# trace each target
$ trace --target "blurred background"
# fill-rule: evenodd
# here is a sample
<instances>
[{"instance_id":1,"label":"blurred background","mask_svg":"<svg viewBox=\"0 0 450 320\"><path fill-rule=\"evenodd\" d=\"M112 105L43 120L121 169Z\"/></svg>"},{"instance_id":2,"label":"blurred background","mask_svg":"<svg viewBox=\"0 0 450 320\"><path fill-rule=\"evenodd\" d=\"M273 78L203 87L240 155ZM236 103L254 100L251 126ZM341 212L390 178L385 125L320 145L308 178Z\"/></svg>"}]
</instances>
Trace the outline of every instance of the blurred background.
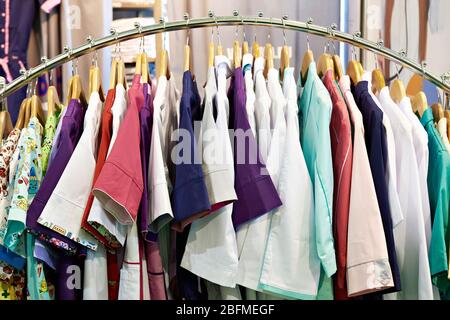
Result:
<instances>
[{"instance_id":1,"label":"blurred background","mask_svg":"<svg viewBox=\"0 0 450 320\"><path fill-rule=\"evenodd\" d=\"M383 40L385 45L397 51L404 50L409 58L417 62L426 61L428 71L440 75L450 70L450 26L447 15L450 11L450 1L446 0L263 0L256 1L232 0L22 0L2 0L0 6L2 31L0 35L0 75L13 79L18 76L20 67L32 67L40 63L42 55L51 58L61 52L65 46L76 47L86 42L87 35L96 38L109 34L112 27L119 31L132 28L136 20L143 24L151 24L163 17L167 20L183 19L185 12L191 17L207 16L210 9L217 15L232 15L233 10L238 10L240 15L256 15L261 11L265 17L281 18L285 14L290 19L304 21L311 17L315 24L326 26L336 23L340 30L351 33L361 31L363 37L373 41ZM170 68L176 79L180 79L183 69L183 49L187 34L184 30L158 36L145 37L144 46L149 58L151 70L154 72L156 48L163 45L168 49L170 57ZM191 29L190 40L192 48L192 70L201 85L206 76L207 47L211 37L211 28ZM129 75L133 73L134 57L139 49L139 40L132 40L115 47L103 49L98 52L98 60L103 76L103 87L107 88L112 53L119 50L124 58ZM411 71L396 66L369 52L361 52L356 48L356 53L365 68L370 70L377 64L381 67L387 80L398 75L407 85L412 75ZM269 40L276 49L284 44L282 30L268 27L239 27L237 31L241 40L244 35L250 43L255 39L262 45ZM62 68L39 80L39 94L44 95L49 82L56 85L61 95L65 94L68 79L72 72L72 64L68 63ZM287 45L291 47L291 61L297 72L307 45L307 34L286 30ZM236 27L219 27L219 33L224 49L231 47L236 35ZM437 101L438 95L436 88L426 81L418 80L418 84L426 93L430 104ZM336 41L331 49L340 53L344 69L353 49ZM321 54L327 41L323 38L309 35L309 44L317 57ZM78 59L77 63L82 79L88 79L88 70L94 55L89 55ZM26 89L24 88L8 101L9 108L18 108L17 101L21 101Z\"/></svg>"}]
</instances>

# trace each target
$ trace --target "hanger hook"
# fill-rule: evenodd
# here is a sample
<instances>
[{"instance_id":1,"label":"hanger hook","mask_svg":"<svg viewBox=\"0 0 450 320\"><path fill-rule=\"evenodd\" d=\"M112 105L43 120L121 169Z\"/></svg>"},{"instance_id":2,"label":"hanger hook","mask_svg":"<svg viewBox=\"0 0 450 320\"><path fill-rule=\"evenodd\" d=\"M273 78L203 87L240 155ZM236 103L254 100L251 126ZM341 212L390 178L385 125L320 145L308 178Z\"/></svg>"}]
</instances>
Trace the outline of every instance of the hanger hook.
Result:
<instances>
[{"instance_id":1,"label":"hanger hook","mask_svg":"<svg viewBox=\"0 0 450 320\"><path fill-rule=\"evenodd\" d=\"M217 19L217 18L214 14L215 25L216 23L216 29L217 37L218 45L221 46L221 41L219 29L219 25Z\"/></svg>"},{"instance_id":2,"label":"hanger hook","mask_svg":"<svg viewBox=\"0 0 450 320\"><path fill-rule=\"evenodd\" d=\"M186 43L187 47L189 45L190 35L190 30L191 29L187 28L187 32ZM186 27L188 27L190 19L189 20L189 15L186 11L186 13L184 13L184 18L186 21Z\"/></svg>"},{"instance_id":3,"label":"hanger hook","mask_svg":"<svg viewBox=\"0 0 450 320\"><path fill-rule=\"evenodd\" d=\"M257 26L258 20L259 17L263 17L263 12L259 11L261 12L258 12L256 17L255 18L255 23ZM255 27L254 36L254 42L258 41L257 40L256 29Z\"/></svg>"},{"instance_id":4,"label":"hanger hook","mask_svg":"<svg viewBox=\"0 0 450 320\"><path fill-rule=\"evenodd\" d=\"M286 34L285 24L285 20L289 19L287 15L283 15L282 19L283 27L282 31L283 35L283 41L285 46L287 45Z\"/></svg>"},{"instance_id":5,"label":"hanger hook","mask_svg":"<svg viewBox=\"0 0 450 320\"><path fill-rule=\"evenodd\" d=\"M272 17L269 18L269 23L270 27L269 28L269 32L267 34L267 42L270 42L271 36L271 32L270 32L272 29Z\"/></svg>"},{"instance_id":6,"label":"hanger hook","mask_svg":"<svg viewBox=\"0 0 450 320\"><path fill-rule=\"evenodd\" d=\"M397 79L399 79L399 71L397 63L394 62L394 64L396 71Z\"/></svg>"},{"instance_id":7,"label":"hanger hook","mask_svg":"<svg viewBox=\"0 0 450 320\"><path fill-rule=\"evenodd\" d=\"M214 40L214 29L212 26L211 31L211 42L215 41ZM214 12L211 10L209 10L208 13L209 18L213 18L214 16Z\"/></svg>"},{"instance_id":8,"label":"hanger hook","mask_svg":"<svg viewBox=\"0 0 450 320\"><path fill-rule=\"evenodd\" d=\"M246 40L245 26L244 25L243 16L241 16L242 34L243 32L243 42L247 41Z\"/></svg>"},{"instance_id":9,"label":"hanger hook","mask_svg":"<svg viewBox=\"0 0 450 320\"><path fill-rule=\"evenodd\" d=\"M72 67L72 76L74 76L78 74L78 58L76 58L73 60Z\"/></svg>"},{"instance_id":10,"label":"hanger hook","mask_svg":"<svg viewBox=\"0 0 450 320\"><path fill-rule=\"evenodd\" d=\"M309 25L313 23L313 19L314 18L310 17L307 19L306 26L308 30L308 33L306 34L307 46L307 50L310 50L309 35Z\"/></svg>"}]
</instances>

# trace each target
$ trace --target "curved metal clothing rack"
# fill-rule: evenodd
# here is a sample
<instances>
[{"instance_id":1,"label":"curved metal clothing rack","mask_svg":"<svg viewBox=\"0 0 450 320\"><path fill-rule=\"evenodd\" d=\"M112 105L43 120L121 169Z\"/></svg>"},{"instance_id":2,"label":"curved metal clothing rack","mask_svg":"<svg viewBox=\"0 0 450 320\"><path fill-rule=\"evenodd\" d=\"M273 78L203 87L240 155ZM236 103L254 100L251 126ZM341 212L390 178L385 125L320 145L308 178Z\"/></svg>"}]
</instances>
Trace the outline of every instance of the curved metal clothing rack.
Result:
<instances>
[{"instance_id":1,"label":"curved metal clothing rack","mask_svg":"<svg viewBox=\"0 0 450 320\"><path fill-rule=\"evenodd\" d=\"M162 21L158 24L143 26L135 23L135 28L121 32L116 32L112 29L110 35L97 39L91 39L89 36L87 43L75 48L64 47L64 52L51 59L43 57L41 64L28 70L23 70L21 75L6 86L5 90L0 94L0 98L7 96L48 71L62 65L67 62L102 48L124 41L148 35L179 30L210 27L241 25L264 26L274 27L303 32L348 43L357 47L371 51L408 68L420 74L445 92L447 95L450 94L450 76L448 73L441 76L441 78L428 72L424 64L417 63L406 57L404 52L396 52L383 46L381 42L377 43L361 38L360 33L350 34L336 30L336 25L326 27L312 24L312 18L307 22L302 22L279 18L252 17L246 16L212 16L211 13L209 17L196 18L166 22Z\"/></svg>"}]
</instances>

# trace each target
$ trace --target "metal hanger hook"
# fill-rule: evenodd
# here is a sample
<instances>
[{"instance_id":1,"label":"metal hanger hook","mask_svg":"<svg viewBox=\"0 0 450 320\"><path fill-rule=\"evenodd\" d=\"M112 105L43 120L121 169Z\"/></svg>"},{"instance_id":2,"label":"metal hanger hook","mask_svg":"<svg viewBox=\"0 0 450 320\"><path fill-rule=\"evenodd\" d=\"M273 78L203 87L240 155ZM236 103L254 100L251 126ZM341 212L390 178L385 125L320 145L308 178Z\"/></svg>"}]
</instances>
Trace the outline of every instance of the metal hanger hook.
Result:
<instances>
[{"instance_id":1,"label":"metal hanger hook","mask_svg":"<svg viewBox=\"0 0 450 320\"><path fill-rule=\"evenodd\" d=\"M282 31L283 35L283 42L286 47L287 44L286 35L285 24L285 20L289 19L288 18L287 14L286 16L285 14L282 18L283 27Z\"/></svg>"},{"instance_id":2,"label":"metal hanger hook","mask_svg":"<svg viewBox=\"0 0 450 320\"><path fill-rule=\"evenodd\" d=\"M396 71L397 79L399 79L399 71L398 66L396 62L394 62L394 64Z\"/></svg>"},{"instance_id":3,"label":"metal hanger hook","mask_svg":"<svg viewBox=\"0 0 450 320\"><path fill-rule=\"evenodd\" d=\"M272 17L269 18L270 29L267 36L267 41L270 42L272 27L273 27L272 22Z\"/></svg>"},{"instance_id":4,"label":"metal hanger hook","mask_svg":"<svg viewBox=\"0 0 450 320\"><path fill-rule=\"evenodd\" d=\"M72 76L74 76L78 74L78 58L76 58L73 60L72 67Z\"/></svg>"},{"instance_id":5,"label":"metal hanger hook","mask_svg":"<svg viewBox=\"0 0 450 320\"><path fill-rule=\"evenodd\" d=\"M189 14L187 13L184 14L184 18L186 21L187 33L186 42L186 46L190 45L189 44L190 38L190 28L188 28L190 19L189 18Z\"/></svg>"},{"instance_id":6,"label":"metal hanger hook","mask_svg":"<svg viewBox=\"0 0 450 320\"><path fill-rule=\"evenodd\" d=\"M214 14L214 20L216 25L216 29L217 39L218 45L221 45L221 41L219 29L219 25L217 19L217 18Z\"/></svg>"},{"instance_id":7,"label":"metal hanger hook","mask_svg":"<svg viewBox=\"0 0 450 320\"><path fill-rule=\"evenodd\" d=\"M242 34L243 32L243 42L247 41L246 40L245 26L244 25L243 17L241 15Z\"/></svg>"}]
</instances>

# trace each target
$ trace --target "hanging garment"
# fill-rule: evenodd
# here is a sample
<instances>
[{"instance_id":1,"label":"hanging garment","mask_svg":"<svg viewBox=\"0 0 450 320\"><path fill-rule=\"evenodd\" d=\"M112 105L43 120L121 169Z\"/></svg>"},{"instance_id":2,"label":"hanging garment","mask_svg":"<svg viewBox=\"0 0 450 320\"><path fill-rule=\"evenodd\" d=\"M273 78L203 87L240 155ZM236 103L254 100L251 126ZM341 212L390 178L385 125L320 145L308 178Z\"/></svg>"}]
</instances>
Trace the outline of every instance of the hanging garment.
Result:
<instances>
[{"instance_id":1,"label":"hanging garment","mask_svg":"<svg viewBox=\"0 0 450 320\"><path fill-rule=\"evenodd\" d=\"M119 288L120 276L120 272L119 257L121 257L124 255L119 255L118 251L123 252L123 251L119 249L114 252L107 252L107 267L108 289L108 300L118 300Z\"/></svg>"},{"instance_id":2,"label":"hanging garment","mask_svg":"<svg viewBox=\"0 0 450 320\"><path fill-rule=\"evenodd\" d=\"M168 141L165 133L168 128L172 127L172 104L177 101L170 101L168 92L170 89L170 83L165 76L159 76L155 97L153 101L153 124L151 137L149 166L148 170L149 192L150 197L149 202L149 230L156 233L160 231L162 227L173 219L173 214L170 199L171 185L167 160Z\"/></svg>"},{"instance_id":3,"label":"hanging garment","mask_svg":"<svg viewBox=\"0 0 450 320\"><path fill-rule=\"evenodd\" d=\"M208 300L243 300L238 285L234 288L227 287L221 286L211 282L207 281L205 281L206 291L207 289Z\"/></svg>"},{"instance_id":4,"label":"hanging garment","mask_svg":"<svg viewBox=\"0 0 450 320\"><path fill-rule=\"evenodd\" d=\"M57 125L52 143L50 156L48 162L47 168L48 168L55 157L58 149L58 147L55 147L59 144L61 129L62 129L63 121L65 115L68 109L69 108L65 106L64 105L60 115L58 124ZM69 104L70 106L70 101Z\"/></svg>"},{"instance_id":5,"label":"hanging garment","mask_svg":"<svg viewBox=\"0 0 450 320\"><path fill-rule=\"evenodd\" d=\"M366 145L364 138L365 133L362 116L350 90L350 76L344 75L340 80L339 85L347 104L353 127L353 154L351 184L348 224L346 270L346 279L348 296L352 297L382 290L393 287L392 271L389 264L388 253L374 182L372 176Z\"/></svg>"},{"instance_id":6,"label":"hanging garment","mask_svg":"<svg viewBox=\"0 0 450 320\"><path fill-rule=\"evenodd\" d=\"M121 270L120 271L119 293L118 300L141 300L141 268L139 248L138 228L136 223L133 224L127 236L127 241L126 241L124 258Z\"/></svg>"},{"instance_id":7,"label":"hanging garment","mask_svg":"<svg viewBox=\"0 0 450 320\"><path fill-rule=\"evenodd\" d=\"M216 88L215 67L209 68L205 92L204 108L200 134L203 154L202 161L202 166L212 214L192 222L181 266L202 278L222 286L234 287L236 283L236 276L238 264L236 237L231 218L233 206L232 202L237 199L234 189L234 174L232 150L228 130L228 114L229 104L226 92L226 74L228 66L227 61L223 60L221 56L216 59L219 89ZM215 121L213 112L214 104L217 111L217 116Z\"/></svg>"},{"instance_id":8,"label":"hanging garment","mask_svg":"<svg viewBox=\"0 0 450 320\"><path fill-rule=\"evenodd\" d=\"M147 271L149 282L149 288L151 300L166 300L168 299L165 286L165 281L164 272L161 260L160 252L158 243L156 239L151 241L147 240L144 242L147 265Z\"/></svg>"},{"instance_id":9,"label":"hanging garment","mask_svg":"<svg viewBox=\"0 0 450 320\"><path fill-rule=\"evenodd\" d=\"M84 265L84 261L86 257L86 248L82 246L76 255L68 255L64 253L58 257L58 264L56 268L57 272L55 284L55 300L81 300L83 292Z\"/></svg>"},{"instance_id":10,"label":"hanging garment","mask_svg":"<svg viewBox=\"0 0 450 320\"><path fill-rule=\"evenodd\" d=\"M28 210L26 224L28 229L35 233L38 239L45 241L55 246L73 253L77 251L79 247L77 243L55 231L41 225L37 221L57 184L77 144L83 130L85 107L81 105L80 100L72 99L66 108L65 113L61 121L62 123L60 133L57 144L52 147L52 152L55 151L55 158L50 162L46 175L43 180L40 188Z\"/></svg>"},{"instance_id":11,"label":"hanging garment","mask_svg":"<svg viewBox=\"0 0 450 320\"><path fill-rule=\"evenodd\" d=\"M300 130L300 139L309 173L313 183L314 199L315 240L322 267L325 274L321 272L321 287L323 291L318 290L324 293L324 298L328 298L332 297L331 286L331 280L324 277L330 278L336 271L336 260L332 230L333 186L333 171L329 128L331 116L332 104L330 97L326 89L317 74L315 62L313 62L309 65L307 79L302 94L299 101L300 110L299 114Z\"/></svg>"},{"instance_id":12,"label":"hanging garment","mask_svg":"<svg viewBox=\"0 0 450 320\"><path fill-rule=\"evenodd\" d=\"M255 110L255 103L256 97L254 89L254 83L252 75L253 58L253 54L248 53L243 56L242 60L242 64L244 73L244 77L246 98L246 108L249 124L255 138L257 139L256 129Z\"/></svg>"},{"instance_id":13,"label":"hanging garment","mask_svg":"<svg viewBox=\"0 0 450 320\"><path fill-rule=\"evenodd\" d=\"M265 79L262 73L265 60L257 58L254 65L255 75L255 93L256 97L255 108L255 118L259 144L257 144L250 127L244 106L245 98L244 91L243 76L235 70L229 90L230 108L230 125L234 130L235 189L239 200L234 204L233 213L233 220L237 235L239 258L237 283L251 290L262 290L258 288L270 220L268 213L282 204L269 171L264 164L269 157L270 147L271 132L270 123L270 109L272 101L267 90ZM274 100L274 104L280 103Z\"/></svg>"},{"instance_id":14,"label":"hanging garment","mask_svg":"<svg viewBox=\"0 0 450 320\"><path fill-rule=\"evenodd\" d=\"M42 166L42 172L43 178L47 171L50 156L53 142L55 135L56 128L58 124L60 114L59 112L48 115L45 125L44 132L44 139L42 143L41 154L42 152L42 160L41 158Z\"/></svg>"},{"instance_id":15,"label":"hanging garment","mask_svg":"<svg viewBox=\"0 0 450 320\"><path fill-rule=\"evenodd\" d=\"M399 108L391 98L388 87L383 87L378 96L384 111L390 118L395 141L397 177L397 188L404 219L394 227L394 234L397 258L399 265L402 287L402 291L384 297L389 299L422 300L433 300L433 293L428 258L428 252L426 240L424 217L422 208L417 161L413 143L412 126Z\"/></svg>"},{"instance_id":16,"label":"hanging garment","mask_svg":"<svg viewBox=\"0 0 450 320\"><path fill-rule=\"evenodd\" d=\"M171 238L171 227L169 223L173 218L173 214L170 199L174 178L174 166L170 152L173 148L172 133L178 128L179 116L179 106L180 93L176 87L174 79L172 75L168 80L165 76L161 76L158 81L158 85L154 101L152 137L150 155L149 169L150 207L149 218L150 224L147 239L151 239L153 232L158 232L158 241L162 263L167 274L167 280L166 285L167 289L175 277L177 267L176 258L176 237Z\"/></svg>"},{"instance_id":17,"label":"hanging garment","mask_svg":"<svg viewBox=\"0 0 450 320\"><path fill-rule=\"evenodd\" d=\"M0 148L0 195L1 199L8 196L8 189L9 181L8 183L9 172L9 168L10 160L15 150L20 136L21 130L16 128L9 133L9 134L6 140Z\"/></svg>"},{"instance_id":18,"label":"hanging garment","mask_svg":"<svg viewBox=\"0 0 450 320\"><path fill-rule=\"evenodd\" d=\"M293 73L295 68L285 68L283 82L283 89L279 86L278 73L274 68L268 71L268 89L272 100L271 111L273 111L274 126L267 166L269 172L274 181L278 180L277 187L283 205L272 212L260 280L259 288L282 297L301 299L314 299L317 294L320 272L320 264L315 241L311 241L314 237L314 211L313 190L311 181L300 144L299 135L297 96L297 89Z\"/></svg>"},{"instance_id":19,"label":"hanging garment","mask_svg":"<svg viewBox=\"0 0 450 320\"><path fill-rule=\"evenodd\" d=\"M397 177L396 158L395 141L392 128L392 125L388 115L384 110L378 99L373 93L371 89L372 88L371 79L371 73L366 71L363 75L362 80L368 82L368 92L376 106L383 112L382 121L386 136L387 156L386 165L386 175L390 210L392 219L393 227L394 227L404 219L397 188Z\"/></svg>"},{"instance_id":20,"label":"hanging garment","mask_svg":"<svg viewBox=\"0 0 450 320\"><path fill-rule=\"evenodd\" d=\"M113 115L111 110L115 102L116 90L115 88L108 90L101 119L101 128L99 142L98 153L93 178L92 185L94 185L102 169L107 156L108 149L110 144L113 118ZM85 207L81 224L81 227L87 231L104 245L110 248L114 248L114 243L108 239L107 239L96 229L87 222L95 198L92 193L90 193Z\"/></svg>"},{"instance_id":21,"label":"hanging garment","mask_svg":"<svg viewBox=\"0 0 450 320\"><path fill-rule=\"evenodd\" d=\"M258 290L259 281L268 231L269 225L269 220L266 214L257 218L253 221L242 225L237 231L237 241L239 258L237 283L245 287L247 291L252 290ZM254 61L255 93L255 110L254 114L255 120L255 125L251 133L256 130L255 141L255 145L251 145L251 151L257 144L262 163L267 163L271 137L270 118L270 113L271 99L268 92L265 79L263 74L264 64L264 58L258 57ZM245 79L250 79L247 74ZM244 80L246 83L246 89L248 80ZM246 90L246 95L250 94ZM251 294L256 296L256 292ZM247 108L247 115L249 110Z\"/></svg>"},{"instance_id":22,"label":"hanging garment","mask_svg":"<svg viewBox=\"0 0 450 320\"><path fill-rule=\"evenodd\" d=\"M419 183L421 192L422 210L424 216L427 250L429 249L431 238L431 226L432 224L430 210L430 203L428 193L427 179L429 158L428 141L428 136L426 131L421 123L419 118L415 115L412 109L411 102L409 97L404 97L398 106L408 119L412 126L413 136L413 140L416 156L417 164L419 172Z\"/></svg>"},{"instance_id":23,"label":"hanging garment","mask_svg":"<svg viewBox=\"0 0 450 320\"><path fill-rule=\"evenodd\" d=\"M35 246L35 236L30 233L26 233L27 259L27 286L28 300L54 300L55 290L54 286L51 281L51 274L53 270L47 267L47 265L42 261L37 260L34 256Z\"/></svg>"},{"instance_id":24,"label":"hanging garment","mask_svg":"<svg viewBox=\"0 0 450 320\"><path fill-rule=\"evenodd\" d=\"M209 213L211 208L201 166L201 158L198 153L197 144L194 134L193 122L202 116L198 117L200 111L200 98L198 94L196 83L194 82L190 71L185 71L183 78L183 89L180 104L179 132L174 136L176 144L171 153L174 158L175 164L175 181L173 190L171 196L171 200L174 216L174 223L176 224L171 226L177 230L183 230L185 226Z\"/></svg>"},{"instance_id":25,"label":"hanging garment","mask_svg":"<svg viewBox=\"0 0 450 320\"><path fill-rule=\"evenodd\" d=\"M148 170L150 151L151 136L153 121L153 98L151 94L151 85L147 83L143 84L144 102L142 109L140 111L140 151L142 167L143 181L143 194L138 213L139 218L140 216L139 229L145 239L148 230L148 224L149 226L148 217L149 208L148 204L149 202L148 179Z\"/></svg>"},{"instance_id":26,"label":"hanging garment","mask_svg":"<svg viewBox=\"0 0 450 320\"><path fill-rule=\"evenodd\" d=\"M264 58L259 57L254 60L255 95L256 98L255 103L255 120L257 136L256 134L258 147L263 163L266 163L269 152L271 138L270 123L270 110L271 100L267 88L265 79L263 73L265 62Z\"/></svg>"},{"instance_id":27,"label":"hanging garment","mask_svg":"<svg viewBox=\"0 0 450 320\"><path fill-rule=\"evenodd\" d=\"M28 126L23 130L18 145L20 152L19 161L14 181L14 186L8 218L7 228L4 240L4 246L15 253L25 258L25 233L27 211L37 192L42 178L41 163L41 137L43 129L39 121L36 117L31 117Z\"/></svg>"},{"instance_id":28,"label":"hanging garment","mask_svg":"<svg viewBox=\"0 0 450 320\"><path fill-rule=\"evenodd\" d=\"M373 100L368 90L368 81L360 81L354 89L354 98L362 114L365 131L366 148L368 152L372 175L378 200L389 257L389 261L394 283L394 288L383 291L383 293L399 291L401 289L399 269L396 254L394 237L393 232L393 221L391 213L390 200L388 193L388 185L386 177L388 154L386 132L383 125L383 113Z\"/></svg>"},{"instance_id":29,"label":"hanging garment","mask_svg":"<svg viewBox=\"0 0 450 320\"><path fill-rule=\"evenodd\" d=\"M333 234L335 242L337 272L333 279L334 295L337 300L343 300L348 298L347 285L346 286L348 224L350 200L352 171L353 151L351 136L351 125L349 116L345 102L334 80L334 75L332 70L328 70L323 78L323 82L329 93L333 104L331 116L330 129L331 150L332 154L334 182L333 205Z\"/></svg>"},{"instance_id":30,"label":"hanging garment","mask_svg":"<svg viewBox=\"0 0 450 320\"><path fill-rule=\"evenodd\" d=\"M264 97L268 97L269 104L260 103L257 107L257 117L256 121L258 129L258 133L262 133L260 143L258 147L262 146L262 150L267 150L268 154L261 155L265 160L267 171L262 174L270 176L279 195L283 204L285 204L280 193L279 184L280 168L284 154L284 149L286 133L286 124L284 116L286 107L286 101L279 83L278 72L274 69L270 69L268 73L268 82L266 87L266 82L262 74L264 65L259 63L264 60L255 60L255 67L257 80L256 85L256 98L261 102L265 101ZM239 238L244 238L239 261L239 283L249 289L254 290L262 291L263 287L260 283L265 251L268 251L267 256L267 267L269 274L271 272L272 256L277 255L273 251L272 244L268 245L267 242L273 211L268 214L257 218L249 222L238 231ZM268 286L269 291L280 293L278 288ZM283 206L277 208L277 210L283 210ZM264 275L264 281L268 280L266 275ZM269 145L264 146L265 142Z\"/></svg>"},{"instance_id":31,"label":"hanging garment","mask_svg":"<svg viewBox=\"0 0 450 320\"><path fill-rule=\"evenodd\" d=\"M0 203L1 207L0 236L0 261L5 262L16 270L20 270L24 269L26 261L23 257L15 253L4 246L4 240L7 229L9 209L11 205L12 196L13 196L14 181L19 161L20 148L18 146L18 142L22 133L20 130L16 130L16 134L11 135L2 146L2 153L0 157L3 157L2 167L8 163L10 167L3 167L7 173L6 178L2 176L2 183L7 183L7 188L6 192L2 191ZM7 288L13 288L9 283ZM12 144L16 141L16 145Z\"/></svg>"},{"instance_id":32,"label":"hanging garment","mask_svg":"<svg viewBox=\"0 0 450 320\"><path fill-rule=\"evenodd\" d=\"M450 279L448 278L449 264L448 256L449 254L449 231L448 224L450 208L450 193L449 189L450 183L450 157L436 128L435 130L432 112L431 108L427 108L424 112L420 120L428 135L429 158L428 177L428 187L431 213L433 218L431 241L429 255L431 274L433 282L439 289L441 294L441 298L450 299Z\"/></svg>"},{"instance_id":33,"label":"hanging garment","mask_svg":"<svg viewBox=\"0 0 450 320\"><path fill-rule=\"evenodd\" d=\"M25 270L16 269L5 263L0 260L0 300L23 300L27 297L24 295L26 283L26 277Z\"/></svg>"},{"instance_id":34,"label":"hanging garment","mask_svg":"<svg viewBox=\"0 0 450 320\"><path fill-rule=\"evenodd\" d=\"M8 217L7 207L9 207L11 199L10 184L10 175L15 176L15 171L11 173L10 167L10 163L18 142L21 133L20 129L13 129L8 136L6 140L0 148L0 244L3 244L4 235L5 235Z\"/></svg>"},{"instance_id":35,"label":"hanging garment","mask_svg":"<svg viewBox=\"0 0 450 320\"><path fill-rule=\"evenodd\" d=\"M105 247L101 244L99 244L96 251L88 250L84 264L83 291L83 300L108 300L108 287L107 264L107 256Z\"/></svg>"},{"instance_id":36,"label":"hanging garment","mask_svg":"<svg viewBox=\"0 0 450 320\"><path fill-rule=\"evenodd\" d=\"M179 108L179 130L174 132L173 137L176 143L171 152L172 158L175 164L174 187L171 196L175 224L172 224L172 229L178 231L176 238L175 251L171 251L172 257L175 253L176 263L176 280L175 284L178 289L178 298L190 300L197 300L202 299L202 292L198 289L199 279L192 273L181 267L181 262L184 254L190 227L190 223L208 214L211 208L201 166L201 158L198 152L194 128L194 121L199 121L201 118L200 97L198 93L197 86L190 71L185 71L183 77L183 86Z\"/></svg>"},{"instance_id":37,"label":"hanging garment","mask_svg":"<svg viewBox=\"0 0 450 320\"><path fill-rule=\"evenodd\" d=\"M244 80L241 68L235 68L228 92L228 97L230 104L230 111L229 128L234 129L233 146L235 170L235 189L238 199L234 204L232 216L234 226L236 230L245 223L264 215L282 204L271 178L267 173L267 169L261 160L259 150L249 124L245 107L245 103Z\"/></svg>"},{"instance_id":38,"label":"hanging garment","mask_svg":"<svg viewBox=\"0 0 450 320\"><path fill-rule=\"evenodd\" d=\"M140 140L139 119L139 113L144 100L140 75L135 75L132 86L128 91L128 110L121 125L115 142L92 191L94 195L103 205L106 210L115 217L118 222L122 224L131 225L136 219L140 202L142 196L143 182L139 149Z\"/></svg>"},{"instance_id":39,"label":"hanging garment","mask_svg":"<svg viewBox=\"0 0 450 320\"><path fill-rule=\"evenodd\" d=\"M98 199L94 197L87 219L87 223L92 229L87 229L88 231L94 229L99 237L104 240L107 247L115 248L116 249L124 245L128 227L120 224L110 213L106 211L102 204ZM103 145L99 146L99 154L97 164L99 165L98 174L100 174L107 158L111 152L127 109L126 90L122 84L117 84L115 91L114 101L110 111L112 115L112 131L110 135L110 139L108 142L108 133L105 132ZM95 186L98 176L94 178L93 187ZM104 116L108 118L107 111L104 111ZM107 152L105 155L105 148L107 148ZM86 206L85 213L87 210Z\"/></svg>"},{"instance_id":40,"label":"hanging garment","mask_svg":"<svg viewBox=\"0 0 450 320\"><path fill-rule=\"evenodd\" d=\"M65 169L44 208L38 220L39 223L92 250L96 250L98 242L93 236L80 227L85 207L89 196L96 163L97 147L97 140L103 106L98 92L93 92L90 97L88 106L84 120L84 129L79 141Z\"/></svg>"},{"instance_id":41,"label":"hanging garment","mask_svg":"<svg viewBox=\"0 0 450 320\"><path fill-rule=\"evenodd\" d=\"M443 118L441 118L437 124L437 129L442 140L446 148L450 155L450 144L449 139L447 133L447 120L444 116Z\"/></svg>"},{"instance_id":42,"label":"hanging garment","mask_svg":"<svg viewBox=\"0 0 450 320\"><path fill-rule=\"evenodd\" d=\"M153 104L152 85L147 83L143 85L144 99L144 105L140 112L141 143L141 154L142 168L144 183L143 195L140 206L138 216L140 220L139 230L144 240L143 246L144 246L143 264L141 272L143 274L144 280L149 283L144 283L143 287L149 291L149 295L152 300L165 300L166 296L164 280L164 273L162 267L161 257L159 253L159 247L157 242L156 234L152 234L154 238L145 239L147 238L149 222L149 201L150 197L148 187L148 172L150 152L151 136L153 121Z\"/></svg>"}]
</instances>

